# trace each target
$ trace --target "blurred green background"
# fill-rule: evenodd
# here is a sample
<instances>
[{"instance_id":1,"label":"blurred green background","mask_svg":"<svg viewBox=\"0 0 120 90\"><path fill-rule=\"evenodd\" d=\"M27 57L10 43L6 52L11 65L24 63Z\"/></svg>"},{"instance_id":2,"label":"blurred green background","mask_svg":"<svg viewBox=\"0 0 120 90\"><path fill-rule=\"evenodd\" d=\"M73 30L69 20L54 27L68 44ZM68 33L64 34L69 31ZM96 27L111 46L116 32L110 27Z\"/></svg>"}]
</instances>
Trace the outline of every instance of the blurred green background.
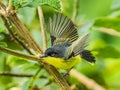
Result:
<instances>
[{"instance_id":1,"label":"blurred green background","mask_svg":"<svg viewBox=\"0 0 120 90\"><path fill-rule=\"evenodd\" d=\"M42 39L37 8L38 5L41 5L43 9L46 25L47 34L48 38L48 42L50 43L49 32L47 29L48 17L53 16L51 15L55 12L61 12L63 13L70 18L71 18L78 28L78 31L80 36L85 33L90 32L90 40L87 49L91 50L95 57L96 57L96 61L95 65L92 65L83 60L83 62L79 64L74 67L77 71L82 73L88 77L94 80L99 84L105 88L107 90L120 90L120 0L59 0L11 0L13 1L13 5L18 9L18 13L17 14L20 19L30 31L30 32L38 44L42 47ZM30 61L21 59L21 58L10 55L0 52L0 72L8 72L20 74L32 74L34 75L39 68L39 66L37 62ZM28 87L31 81L31 78L24 77L20 78L16 77L4 76L0 75L0 90L27 90ZM35 80L33 86L36 87L41 88L41 90L58 90L58 86L55 82L53 78L41 67L38 77L40 77ZM20 45L10 39L10 36L3 23L0 17L0 46L2 46L10 48L16 50L20 50L20 51L25 53L25 52L21 47ZM77 88L75 89L80 90L89 90L89 89L72 77L69 77L70 85L75 84ZM7 6L7 0L3 0L3 1Z\"/></svg>"}]
</instances>

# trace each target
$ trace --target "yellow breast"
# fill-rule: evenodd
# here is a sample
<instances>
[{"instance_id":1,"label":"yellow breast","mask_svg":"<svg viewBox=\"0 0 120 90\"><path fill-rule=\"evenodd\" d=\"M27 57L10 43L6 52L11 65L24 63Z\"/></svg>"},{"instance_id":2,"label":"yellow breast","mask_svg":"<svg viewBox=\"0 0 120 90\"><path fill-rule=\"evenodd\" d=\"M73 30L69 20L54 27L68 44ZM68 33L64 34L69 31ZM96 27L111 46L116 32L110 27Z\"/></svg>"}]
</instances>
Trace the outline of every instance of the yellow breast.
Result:
<instances>
[{"instance_id":1,"label":"yellow breast","mask_svg":"<svg viewBox=\"0 0 120 90\"><path fill-rule=\"evenodd\" d=\"M64 69L69 69L76 65L78 63L80 63L81 59L79 55L78 56L70 58L71 59L65 60L61 58L49 57L45 57L44 60L48 63L52 65L57 68Z\"/></svg>"}]
</instances>

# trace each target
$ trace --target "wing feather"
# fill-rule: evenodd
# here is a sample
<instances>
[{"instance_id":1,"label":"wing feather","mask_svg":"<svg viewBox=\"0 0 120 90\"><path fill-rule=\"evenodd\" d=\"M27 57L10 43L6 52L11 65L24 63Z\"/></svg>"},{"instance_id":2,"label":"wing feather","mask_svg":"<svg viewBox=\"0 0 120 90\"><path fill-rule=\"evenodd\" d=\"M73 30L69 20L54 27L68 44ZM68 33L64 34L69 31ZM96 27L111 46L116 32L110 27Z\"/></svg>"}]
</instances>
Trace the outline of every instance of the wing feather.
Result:
<instances>
[{"instance_id":1,"label":"wing feather","mask_svg":"<svg viewBox=\"0 0 120 90\"><path fill-rule=\"evenodd\" d=\"M80 54L84 49L87 45L86 43L88 39L89 35L90 34L85 34L85 35L81 37L77 40L74 42L73 42L71 46L72 46L73 50L72 53L73 51L75 56L76 56Z\"/></svg>"},{"instance_id":2,"label":"wing feather","mask_svg":"<svg viewBox=\"0 0 120 90\"><path fill-rule=\"evenodd\" d=\"M66 40L72 43L73 42L78 39L78 33L76 28L72 21L66 16L62 15L64 14L56 13L58 14L54 14L52 18L49 19L49 28L50 32L51 40L52 45L55 45L59 43L63 43L67 41Z\"/></svg>"},{"instance_id":3,"label":"wing feather","mask_svg":"<svg viewBox=\"0 0 120 90\"><path fill-rule=\"evenodd\" d=\"M80 55L80 53L85 50L84 49L86 46L86 42L88 38L89 35L87 34L83 36L77 39L77 40L73 42L71 46L68 47L66 56L67 60L71 55L72 53L73 55L74 56Z\"/></svg>"}]
</instances>

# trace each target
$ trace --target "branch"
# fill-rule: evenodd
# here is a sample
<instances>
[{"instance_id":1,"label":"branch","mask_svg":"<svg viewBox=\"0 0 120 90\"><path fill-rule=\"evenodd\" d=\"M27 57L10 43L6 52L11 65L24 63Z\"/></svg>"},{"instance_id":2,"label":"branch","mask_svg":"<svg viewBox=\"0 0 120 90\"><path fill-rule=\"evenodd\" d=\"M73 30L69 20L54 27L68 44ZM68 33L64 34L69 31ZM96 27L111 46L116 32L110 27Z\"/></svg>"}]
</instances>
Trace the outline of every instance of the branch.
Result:
<instances>
[{"instance_id":1,"label":"branch","mask_svg":"<svg viewBox=\"0 0 120 90\"><path fill-rule=\"evenodd\" d=\"M24 74L20 74L7 72L0 72L0 76L6 76L17 77L22 78L25 77L29 77L27 78L32 77L35 75L28 74L30 75ZM48 77L43 76L40 76L40 78L46 78Z\"/></svg>"},{"instance_id":2,"label":"branch","mask_svg":"<svg viewBox=\"0 0 120 90\"><path fill-rule=\"evenodd\" d=\"M5 11L6 10L6 6L0 1L0 5L4 10Z\"/></svg>"},{"instance_id":3,"label":"branch","mask_svg":"<svg viewBox=\"0 0 120 90\"><path fill-rule=\"evenodd\" d=\"M21 35L23 36L24 34L24 38L27 42L30 47L39 55L43 53L42 49L40 48L31 36L27 29L21 22L16 15L16 14L12 15L9 15L8 17L16 27Z\"/></svg>"},{"instance_id":4,"label":"branch","mask_svg":"<svg viewBox=\"0 0 120 90\"><path fill-rule=\"evenodd\" d=\"M0 0L0 6L3 8L7 18L11 20L14 25L15 25L18 30L18 31L21 35L22 37L24 34L24 38L27 42L30 47L39 55L43 53L41 49L34 40L31 36L27 29L23 24L22 22L21 24L21 22L16 15L16 10L13 10L12 6L12 2L13 1L9 0L9 5L7 8Z\"/></svg>"},{"instance_id":5,"label":"branch","mask_svg":"<svg viewBox=\"0 0 120 90\"><path fill-rule=\"evenodd\" d=\"M55 67L52 66L46 63L43 64L47 71L52 75L53 75L53 76L55 80L59 85L60 87L61 85L61 89L64 90L70 90L69 84L68 83L66 79L62 77Z\"/></svg>"},{"instance_id":6,"label":"branch","mask_svg":"<svg viewBox=\"0 0 120 90\"><path fill-rule=\"evenodd\" d=\"M104 88L95 82L94 80L90 79L82 74L73 69L70 71L70 75L74 77L83 84L89 89L96 90L105 90L105 88Z\"/></svg>"},{"instance_id":7,"label":"branch","mask_svg":"<svg viewBox=\"0 0 120 90\"><path fill-rule=\"evenodd\" d=\"M11 73L5 72L0 72L0 76L6 76L19 77L32 77L33 75L20 74Z\"/></svg>"},{"instance_id":8,"label":"branch","mask_svg":"<svg viewBox=\"0 0 120 90\"><path fill-rule=\"evenodd\" d=\"M19 39L19 38L15 36L17 35L14 35L13 31L10 29L13 27L9 27L12 25L9 25L5 17L3 16L1 16L2 20L3 20L4 24L12 37L25 49L29 52L28 53L32 54L32 53L26 45L20 40Z\"/></svg>"},{"instance_id":9,"label":"branch","mask_svg":"<svg viewBox=\"0 0 120 90\"><path fill-rule=\"evenodd\" d=\"M43 50L44 52L47 48L47 38L45 30L45 26L43 14L41 6L38 6L38 11L40 23L42 35L43 37Z\"/></svg>"},{"instance_id":10,"label":"branch","mask_svg":"<svg viewBox=\"0 0 120 90\"><path fill-rule=\"evenodd\" d=\"M31 59L36 61L40 61L43 60L38 57L32 55L28 55L20 53L10 49L6 48L0 46L0 51L10 54L16 56L27 59L28 59L32 60Z\"/></svg>"},{"instance_id":11,"label":"branch","mask_svg":"<svg viewBox=\"0 0 120 90\"><path fill-rule=\"evenodd\" d=\"M8 7L9 11L11 9L12 11L13 7L12 4L12 0L9 0Z\"/></svg>"},{"instance_id":12,"label":"branch","mask_svg":"<svg viewBox=\"0 0 120 90\"><path fill-rule=\"evenodd\" d=\"M5 16L5 12L2 10L0 10L0 16Z\"/></svg>"}]
</instances>

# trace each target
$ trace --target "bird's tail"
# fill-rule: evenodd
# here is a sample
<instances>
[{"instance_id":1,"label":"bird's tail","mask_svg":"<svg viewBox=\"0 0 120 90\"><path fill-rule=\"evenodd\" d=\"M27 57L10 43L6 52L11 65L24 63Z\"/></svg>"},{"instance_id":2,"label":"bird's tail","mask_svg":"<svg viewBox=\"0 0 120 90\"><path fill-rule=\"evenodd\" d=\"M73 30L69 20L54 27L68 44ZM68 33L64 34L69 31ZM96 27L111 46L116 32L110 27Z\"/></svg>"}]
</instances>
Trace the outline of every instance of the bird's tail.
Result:
<instances>
[{"instance_id":1,"label":"bird's tail","mask_svg":"<svg viewBox=\"0 0 120 90\"><path fill-rule=\"evenodd\" d=\"M86 60L91 63L95 63L95 58L92 54L91 51L87 50L83 50L80 54L82 58Z\"/></svg>"}]
</instances>

